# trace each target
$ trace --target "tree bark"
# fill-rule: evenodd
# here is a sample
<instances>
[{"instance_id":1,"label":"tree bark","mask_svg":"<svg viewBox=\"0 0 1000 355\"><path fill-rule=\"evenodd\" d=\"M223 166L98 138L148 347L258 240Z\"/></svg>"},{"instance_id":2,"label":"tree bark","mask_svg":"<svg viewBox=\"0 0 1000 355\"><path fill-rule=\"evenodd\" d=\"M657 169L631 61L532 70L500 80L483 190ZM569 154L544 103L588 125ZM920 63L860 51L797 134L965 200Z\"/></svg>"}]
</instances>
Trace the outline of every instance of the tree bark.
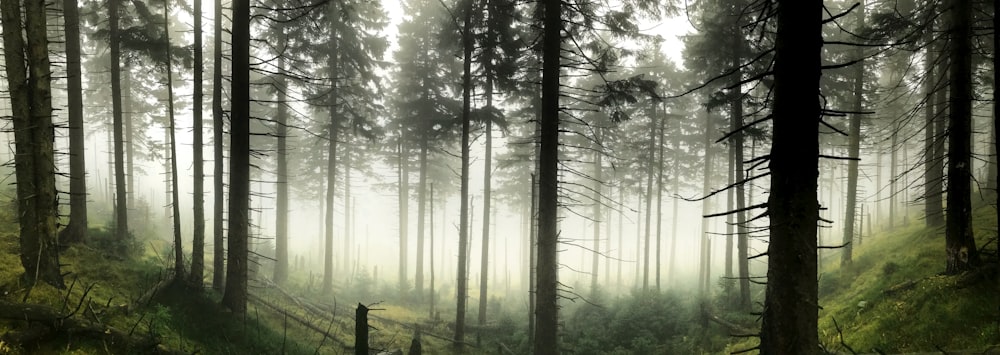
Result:
<instances>
[{"instance_id":1,"label":"tree bark","mask_svg":"<svg viewBox=\"0 0 1000 355\"><path fill-rule=\"evenodd\" d=\"M51 79L44 3L40 1L25 1L24 6L24 29L21 24L22 13L20 3L15 0L2 0L0 4L0 13L2 17L4 54L14 128L16 189L21 263L25 271L23 278L30 286L39 280L58 288L64 287L58 259L58 244L56 220L58 213L55 173L51 93Z\"/></svg>"},{"instance_id":2,"label":"tree bark","mask_svg":"<svg viewBox=\"0 0 1000 355\"><path fill-rule=\"evenodd\" d=\"M230 188L228 228L228 248L225 289L222 303L235 313L241 315L246 313L247 296L249 217L249 202L250 186L249 182L250 150L249 144L250 106L249 77L250 7L249 0L234 0L232 7L232 70L230 148Z\"/></svg>"},{"instance_id":3,"label":"tree bark","mask_svg":"<svg viewBox=\"0 0 1000 355\"><path fill-rule=\"evenodd\" d=\"M539 215L537 279L536 294L536 325L533 340L533 350L536 355L559 355L557 284L558 285L558 156L560 116L559 115L561 35L561 0L546 0L542 3L544 7L542 43L543 58L542 63L542 77L541 124L539 158Z\"/></svg>"},{"instance_id":4,"label":"tree bark","mask_svg":"<svg viewBox=\"0 0 1000 355\"><path fill-rule=\"evenodd\" d=\"M594 203L592 211L593 232L591 283L590 287L592 294L596 296L598 286L598 282L600 251L600 242L601 234L600 230L602 219L601 213L602 209L602 169L602 160L603 152L598 148L594 148L594 159L593 165L594 171L594 192ZM597 143L601 143L601 138L599 134Z\"/></svg>"},{"instance_id":5,"label":"tree bark","mask_svg":"<svg viewBox=\"0 0 1000 355\"><path fill-rule=\"evenodd\" d=\"M948 183L946 226L946 252L947 256L946 273L955 274L968 270L979 263L979 257L974 238L972 225L971 188L972 173L971 169L972 105L972 50L971 46L972 34L972 7L971 0L953 0L951 10L951 38L950 95L948 163L947 171Z\"/></svg>"},{"instance_id":6,"label":"tree bark","mask_svg":"<svg viewBox=\"0 0 1000 355\"><path fill-rule=\"evenodd\" d=\"M735 200L737 213L736 217L737 271L739 279L739 299L738 303L739 309L745 312L750 312L752 307L750 291L748 229L745 209L746 205L746 188L745 183L746 173L744 169L744 132L739 128L744 125L743 112L743 105L744 95L739 84L743 76L742 70L743 58L743 34L740 27L737 25L732 28L735 32L733 36L734 40L733 65L736 69L733 77L733 81L735 85L734 96L730 109L731 129L735 132L730 143L733 150L733 172L735 179Z\"/></svg>"},{"instance_id":7,"label":"tree bark","mask_svg":"<svg viewBox=\"0 0 1000 355\"><path fill-rule=\"evenodd\" d=\"M352 225L351 221L353 214L353 204L351 194L351 168L352 164L350 144L351 135L345 135L344 154L344 244L344 250L342 255L344 268L345 271L351 271L351 261L350 254L353 249L351 237L352 233Z\"/></svg>"},{"instance_id":8,"label":"tree bark","mask_svg":"<svg viewBox=\"0 0 1000 355\"><path fill-rule=\"evenodd\" d=\"M661 258L662 250L661 246L662 242L662 202L664 170L664 160L665 125L667 114L664 106L663 117L660 118L659 131L659 136L657 144L658 150L657 177L657 188L656 197L657 203L656 228L655 283L657 291L661 291Z\"/></svg>"},{"instance_id":9,"label":"tree bark","mask_svg":"<svg viewBox=\"0 0 1000 355\"><path fill-rule=\"evenodd\" d=\"M762 354L816 354L820 352L817 327L818 313L816 250L817 223L819 219L819 207L817 199L818 161L819 150L818 129L820 114L819 96L820 58L822 42L822 1L779 0L777 11L776 60L774 68L773 137L770 164L771 180L768 207L771 234L768 251L768 279L762 319L760 349Z\"/></svg>"},{"instance_id":10,"label":"tree bark","mask_svg":"<svg viewBox=\"0 0 1000 355\"><path fill-rule=\"evenodd\" d=\"M202 32L202 0L194 0L194 48L193 91L193 129L193 227L192 257L189 281L195 288L200 290L204 285L204 262L205 228L204 187L205 176L204 172L203 105L204 98L203 87L203 55Z\"/></svg>"},{"instance_id":11,"label":"tree bark","mask_svg":"<svg viewBox=\"0 0 1000 355\"><path fill-rule=\"evenodd\" d=\"M86 239L88 226L85 145L83 114L81 60L79 11L77 0L63 0L67 80L67 100L70 155L70 215L69 222L65 228L59 235L59 243L64 244L81 242Z\"/></svg>"},{"instance_id":12,"label":"tree bark","mask_svg":"<svg viewBox=\"0 0 1000 355\"><path fill-rule=\"evenodd\" d=\"M701 253L700 259L699 294L704 295L710 294L711 274L710 270L711 240L708 235L709 224L707 218L703 218L701 222L700 249ZM713 162L712 143L712 134L714 130L711 114L705 112L706 122L704 139L705 157L703 169L703 184L702 195L706 196L710 193L712 166ZM710 199L707 198L702 201L702 216L709 214L711 206Z\"/></svg>"}]
</instances>

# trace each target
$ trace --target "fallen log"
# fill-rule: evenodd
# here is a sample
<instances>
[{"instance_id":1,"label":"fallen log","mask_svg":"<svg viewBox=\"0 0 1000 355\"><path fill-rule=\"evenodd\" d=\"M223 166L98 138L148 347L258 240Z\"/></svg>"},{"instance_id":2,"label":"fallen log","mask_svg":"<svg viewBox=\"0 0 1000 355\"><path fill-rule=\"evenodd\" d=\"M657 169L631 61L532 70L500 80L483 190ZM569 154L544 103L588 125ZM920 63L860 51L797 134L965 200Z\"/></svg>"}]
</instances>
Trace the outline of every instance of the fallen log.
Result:
<instances>
[{"instance_id":1,"label":"fallen log","mask_svg":"<svg viewBox=\"0 0 1000 355\"><path fill-rule=\"evenodd\" d=\"M152 338L136 336L107 325L101 325L85 320L62 314L50 307L42 305L12 303L0 300L0 319L15 321L24 321L30 323L25 329L6 333L0 337L3 341L23 347L39 343L57 334L64 334L101 339L107 342L112 346L123 349L128 353L173 354L185 354L182 352L170 349Z\"/></svg>"}]
</instances>

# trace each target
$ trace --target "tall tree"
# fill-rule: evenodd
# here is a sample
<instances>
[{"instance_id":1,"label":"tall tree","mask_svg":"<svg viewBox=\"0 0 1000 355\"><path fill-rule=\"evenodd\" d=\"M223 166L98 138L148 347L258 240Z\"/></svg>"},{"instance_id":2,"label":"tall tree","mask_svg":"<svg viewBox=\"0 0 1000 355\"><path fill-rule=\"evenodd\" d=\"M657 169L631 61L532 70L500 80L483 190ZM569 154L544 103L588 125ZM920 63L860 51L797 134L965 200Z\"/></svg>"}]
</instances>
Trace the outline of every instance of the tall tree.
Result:
<instances>
[{"instance_id":1,"label":"tall tree","mask_svg":"<svg viewBox=\"0 0 1000 355\"><path fill-rule=\"evenodd\" d=\"M472 77L472 56L474 44L472 29L474 4L473 0L463 0L462 5L463 24L461 28L463 60L462 95L461 136L461 165L459 247L457 286L457 298L454 340L460 347L464 340L468 286L468 254L470 221L469 220L469 185L470 133Z\"/></svg>"},{"instance_id":2,"label":"tall tree","mask_svg":"<svg viewBox=\"0 0 1000 355\"><path fill-rule=\"evenodd\" d=\"M249 51L250 33L250 7L249 0L234 0L232 7L232 27L231 31L232 55L231 123L230 134L230 166L228 235L228 245L225 288L222 303L235 313L245 315L247 299L249 216L249 200L250 188L249 183L250 149L249 145L250 131L250 94L249 87L250 55Z\"/></svg>"},{"instance_id":3,"label":"tall tree","mask_svg":"<svg viewBox=\"0 0 1000 355\"><path fill-rule=\"evenodd\" d=\"M282 284L287 280L289 267L288 254L288 223L289 207L288 184L288 110L286 105L288 88L287 81L282 73L286 68L286 55L280 54L278 61L278 74L275 78L275 89L277 93L277 110L275 120L275 133L277 141L276 161L276 190L275 253L275 265L273 277L275 283ZM277 48L285 48L287 44L287 38L283 28L279 30Z\"/></svg>"},{"instance_id":4,"label":"tall tree","mask_svg":"<svg viewBox=\"0 0 1000 355\"><path fill-rule=\"evenodd\" d=\"M950 59L950 84L948 138L948 164L947 168L948 184L946 219L946 274L956 274L969 269L979 263L978 249L976 248L972 225L971 189L972 169L971 161L972 115L972 0L953 0L950 12L950 25L951 45L949 49Z\"/></svg>"},{"instance_id":5,"label":"tall tree","mask_svg":"<svg viewBox=\"0 0 1000 355\"><path fill-rule=\"evenodd\" d=\"M847 184L847 197L842 241L844 244L841 256L841 266L852 263L852 254L855 232L855 224L858 183L858 168L861 136L860 124L862 111L864 106L863 97L865 64L863 47L859 45L855 48L854 55L858 62L853 65L853 106L849 124L848 171ZM858 19L857 27L859 31L865 27L865 2L862 0L856 10Z\"/></svg>"},{"instance_id":6,"label":"tall tree","mask_svg":"<svg viewBox=\"0 0 1000 355\"><path fill-rule=\"evenodd\" d=\"M67 104L70 147L70 215L69 223L59 234L60 243L71 243L80 242L86 239L88 222L85 144L83 117L83 110L80 35L80 18L77 0L63 0L65 38L67 81Z\"/></svg>"},{"instance_id":7,"label":"tall tree","mask_svg":"<svg viewBox=\"0 0 1000 355\"><path fill-rule=\"evenodd\" d=\"M204 170L203 109L203 56L202 33L202 0L193 0L193 6L194 28L193 93L192 113L193 117L193 223L193 235L189 281L196 289L201 289L204 284L204 257L205 235L204 184L205 177Z\"/></svg>"},{"instance_id":8,"label":"tall tree","mask_svg":"<svg viewBox=\"0 0 1000 355\"><path fill-rule=\"evenodd\" d=\"M539 140L539 191L537 252L536 321L533 337L533 350L536 355L559 355L557 287L558 283L558 215L558 156L560 113L559 104L562 37L562 0L544 0L541 5L543 8L541 49L542 54L541 118Z\"/></svg>"},{"instance_id":9,"label":"tall tree","mask_svg":"<svg viewBox=\"0 0 1000 355\"><path fill-rule=\"evenodd\" d=\"M760 349L762 354L813 354L819 351L817 324L818 320L818 296L816 254L819 211L817 191L819 146L818 129L821 117L819 83L821 72L822 23L823 0L778 0L776 15L775 60L773 70L773 103L772 108L773 140L769 163L771 178L768 211L771 235L769 240L767 281L762 320Z\"/></svg>"},{"instance_id":10,"label":"tall tree","mask_svg":"<svg viewBox=\"0 0 1000 355\"><path fill-rule=\"evenodd\" d=\"M169 159L170 171L170 194L171 198L175 261L174 266L174 276L176 280L183 280L184 272L184 263L183 244L181 232L179 189L177 166L177 154L175 134L174 101L173 93L172 64L169 31L169 21L170 17L169 0L163 2L163 16L166 51L165 66L167 97L168 134L170 155Z\"/></svg>"},{"instance_id":11,"label":"tall tree","mask_svg":"<svg viewBox=\"0 0 1000 355\"><path fill-rule=\"evenodd\" d=\"M15 168L21 262L25 272L23 279L31 286L38 280L59 288L64 287L58 256L58 241L56 231L57 203L53 141L54 137L54 127L52 122L51 83L51 74L46 33L46 16L43 1L25 1L23 14L24 24L22 29L22 13L20 1L14 0L2 0L0 4L0 15L2 21L4 53L15 135Z\"/></svg>"},{"instance_id":12,"label":"tall tree","mask_svg":"<svg viewBox=\"0 0 1000 355\"><path fill-rule=\"evenodd\" d=\"M223 291L225 280L225 247L223 219L224 215L224 179L223 127L224 123L222 98L222 86L223 82L222 69L222 22L223 18L221 0L214 0L214 8L213 65L212 105L213 153L213 276L212 287L218 291Z\"/></svg>"},{"instance_id":13,"label":"tall tree","mask_svg":"<svg viewBox=\"0 0 1000 355\"><path fill-rule=\"evenodd\" d=\"M127 241L130 237L128 227L128 210L124 161L121 76L120 59L121 55L119 31L119 16L120 0L109 0L109 40L111 67L111 80L113 120L115 190L115 238L123 252Z\"/></svg>"}]
</instances>

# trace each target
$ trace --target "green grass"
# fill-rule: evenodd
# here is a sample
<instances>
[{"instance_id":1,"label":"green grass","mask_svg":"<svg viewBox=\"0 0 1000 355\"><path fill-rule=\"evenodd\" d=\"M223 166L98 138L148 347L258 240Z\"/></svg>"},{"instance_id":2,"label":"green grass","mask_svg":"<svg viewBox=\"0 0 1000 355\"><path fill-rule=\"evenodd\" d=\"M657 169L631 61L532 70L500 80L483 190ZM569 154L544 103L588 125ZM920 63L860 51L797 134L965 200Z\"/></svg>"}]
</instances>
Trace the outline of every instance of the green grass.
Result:
<instances>
[{"instance_id":1,"label":"green grass","mask_svg":"<svg viewBox=\"0 0 1000 355\"><path fill-rule=\"evenodd\" d=\"M865 353L882 351L888 353L929 352L944 350L984 350L993 345L1000 344L1000 300L996 278L966 286L960 286L963 276L942 276L945 266L944 238L943 230L930 230L923 227L923 221L915 221L907 226L870 238L857 248L853 264L841 269L838 262L823 269L820 278L820 342L830 349L847 351L841 342L858 352ZM996 238L996 218L993 206L979 206L974 212L977 246L981 247L987 240ZM912 283L911 287L901 287L897 292L886 292L895 286ZM834 323L834 319L840 325L839 333ZM996 243L989 248L995 250Z\"/></svg>"}]
</instances>

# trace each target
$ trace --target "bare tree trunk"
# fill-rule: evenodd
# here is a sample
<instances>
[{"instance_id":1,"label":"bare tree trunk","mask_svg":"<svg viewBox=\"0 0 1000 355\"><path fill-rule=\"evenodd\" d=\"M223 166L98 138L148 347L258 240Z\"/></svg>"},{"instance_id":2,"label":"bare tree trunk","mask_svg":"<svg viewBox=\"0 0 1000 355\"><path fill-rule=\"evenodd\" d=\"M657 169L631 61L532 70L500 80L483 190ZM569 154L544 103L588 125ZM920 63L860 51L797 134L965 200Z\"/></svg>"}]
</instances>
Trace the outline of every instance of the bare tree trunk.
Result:
<instances>
[{"instance_id":1,"label":"bare tree trunk","mask_svg":"<svg viewBox=\"0 0 1000 355\"><path fill-rule=\"evenodd\" d=\"M278 67L279 73L275 76L277 93L275 132L277 137L276 166L276 187L275 256L275 265L273 277L275 283L282 285L287 281L289 268L288 257L288 221L289 209L288 182L287 115L287 92L288 88L287 81L283 76L286 64L285 55L281 54L278 59ZM285 48L287 40L284 28L279 35L279 43L277 48Z\"/></svg>"},{"instance_id":2,"label":"bare tree trunk","mask_svg":"<svg viewBox=\"0 0 1000 355\"><path fill-rule=\"evenodd\" d=\"M492 120L487 119L485 123L484 133L486 142L485 147L483 202L482 245L480 280L480 293L478 319L479 330L477 332L477 343L481 343L482 329L483 331L486 321L488 298L488 278L490 230L491 192L492 156ZM487 74L486 83L486 109L492 109L493 83L493 77Z\"/></svg>"},{"instance_id":3,"label":"bare tree trunk","mask_svg":"<svg viewBox=\"0 0 1000 355\"><path fill-rule=\"evenodd\" d=\"M130 237L128 226L128 218L127 211L129 205L126 200L124 161L121 78L120 60L119 15L120 0L109 0L109 23L110 33L111 80L114 138L115 184L116 190L115 219L116 223L115 232L116 239L119 244L120 252L124 252L125 246Z\"/></svg>"},{"instance_id":4,"label":"bare tree trunk","mask_svg":"<svg viewBox=\"0 0 1000 355\"><path fill-rule=\"evenodd\" d=\"M600 242L601 234L600 229L601 225L602 197L602 156L603 154L598 148L593 151L594 157L593 167L594 169L594 203L592 213L593 230L592 257L591 284L590 286L592 294L596 295L598 284L599 263L600 255ZM598 143L602 139L599 136Z\"/></svg>"},{"instance_id":5,"label":"bare tree trunk","mask_svg":"<svg viewBox=\"0 0 1000 355\"><path fill-rule=\"evenodd\" d=\"M740 129L744 125L743 114L743 105L744 95L738 83L742 80L743 73L741 68L743 61L743 35L740 27L734 26L735 33L733 37L735 41L733 62L734 68L737 68L733 78L737 89L733 91L734 96L730 109L731 126L734 131L730 144L733 149L733 155L732 159L734 166L732 170L735 178L735 187L736 219L737 269L739 280L739 309L745 312L751 312L751 306L749 264L749 247L747 221L745 209L746 205L746 173L744 169L744 132Z\"/></svg>"},{"instance_id":6,"label":"bare tree trunk","mask_svg":"<svg viewBox=\"0 0 1000 355\"><path fill-rule=\"evenodd\" d=\"M708 235L709 224L707 219L703 217L701 225L701 231L700 242L701 247L699 288L700 295L708 295L711 291L710 287L711 279L710 267L711 241ZM707 196L710 191L711 181L710 176L712 172L713 157L712 148L712 134L714 130L713 122L710 114L705 112L706 122L704 140L705 156L703 170L703 184L702 195ZM710 213L711 204L709 199L702 200L702 215L706 215Z\"/></svg>"},{"instance_id":7,"label":"bare tree trunk","mask_svg":"<svg viewBox=\"0 0 1000 355\"><path fill-rule=\"evenodd\" d=\"M67 96L70 155L70 216L68 225L59 235L60 244L79 243L86 239L88 226L85 145L83 114L80 33L79 8L76 0L63 0L66 57L67 83Z\"/></svg>"},{"instance_id":8,"label":"bare tree trunk","mask_svg":"<svg viewBox=\"0 0 1000 355\"><path fill-rule=\"evenodd\" d=\"M225 174L224 167L223 139L224 139L223 129L224 121L222 103L222 40L222 9L221 0L214 0L213 71L213 97L212 101L213 119L213 263L213 278L212 287L219 292L224 289L225 277L225 246L223 222L224 216L224 189L223 178Z\"/></svg>"},{"instance_id":9,"label":"bare tree trunk","mask_svg":"<svg viewBox=\"0 0 1000 355\"><path fill-rule=\"evenodd\" d=\"M844 227L842 239L844 245L841 255L841 267L852 263L852 254L855 232L855 219L857 215L856 206L857 199L858 169L861 135L860 131L861 115L864 105L863 99L864 67L864 52L862 46L857 46L854 55L858 62L854 64L853 71L853 109L849 122L849 148L848 156L852 159L848 161L848 181L845 211ZM862 0L858 9L858 30L865 28L865 2Z\"/></svg>"},{"instance_id":10,"label":"bare tree trunk","mask_svg":"<svg viewBox=\"0 0 1000 355\"><path fill-rule=\"evenodd\" d=\"M400 141L398 144L398 175L399 183L398 187L399 221L399 276L398 274L400 291L406 290L406 284L408 256L408 223L409 179L407 147L405 141L405 134L401 129L400 136Z\"/></svg>"},{"instance_id":11,"label":"bare tree trunk","mask_svg":"<svg viewBox=\"0 0 1000 355\"><path fill-rule=\"evenodd\" d=\"M822 41L822 1L779 0L777 13L776 60L774 68L773 139L770 164L771 186L768 202L771 235L768 248L768 265L766 295L762 319L760 349L762 354L815 354L820 352L817 327L818 315L816 249L819 208L817 199L818 161L819 150L818 129L820 110L819 100L820 56Z\"/></svg>"},{"instance_id":12,"label":"bare tree trunk","mask_svg":"<svg viewBox=\"0 0 1000 355\"><path fill-rule=\"evenodd\" d=\"M461 348L464 341L465 327L465 319L468 297L468 263L469 231L470 227L469 216L469 155L471 108L472 74L471 67L474 42L472 32L473 0L464 0L462 41L463 51L463 78L462 89L463 101L462 108L461 157L460 218L458 271L457 275L456 316L454 339L457 347Z\"/></svg>"},{"instance_id":13,"label":"bare tree trunk","mask_svg":"<svg viewBox=\"0 0 1000 355\"><path fill-rule=\"evenodd\" d=\"M668 284L672 283L677 275L675 267L676 265L676 254L678 234L677 235L678 215L678 198L673 198L672 209L671 240L670 253L668 265ZM676 130L673 135L672 145L675 156L673 157L672 172L674 177L672 187L672 192L677 195L679 191L679 158L675 155L679 152L681 129L681 119L676 120Z\"/></svg>"},{"instance_id":14,"label":"bare tree trunk","mask_svg":"<svg viewBox=\"0 0 1000 355\"><path fill-rule=\"evenodd\" d=\"M172 219L174 243L174 274L175 280L179 281L184 280L184 264L183 243L181 234L181 230L178 183L175 130L175 124L173 99L172 76L172 63L169 30L169 1L164 1L163 5L164 13L164 27L166 39L166 57L167 101L168 131L170 155L169 160L170 167Z\"/></svg>"},{"instance_id":15,"label":"bare tree trunk","mask_svg":"<svg viewBox=\"0 0 1000 355\"><path fill-rule=\"evenodd\" d=\"M947 263L946 274L957 274L979 264L979 255L975 243L972 226L971 187L972 174L971 170L972 102L972 26L972 0L954 0L951 11L951 48L950 95L948 163L948 187L946 217L946 245Z\"/></svg>"},{"instance_id":16,"label":"bare tree trunk","mask_svg":"<svg viewBox=\"0 0 1000 355\"><path fill-rule=\"evenodd\" d=\"M345 135L344 154L344 197L344 248L342 257L345 270L349 270L351 265L352 235L351 224L351 218L353 215L353 204L351 194L351 172L352 168L351 147L350 143L351 135Z\"/></svg>"},{"instance_id":17,"label":"bare tree trunk","mask_svg":"<svg viewBox=\"0 0 1000 355\"><path fill-rule=\"evenodd\" d=\"M193 102L192 106L193 122L193 215L194 221L191 270L189 281L194 287L200 290L204 285L204 247L205 243L204 168L203 113L203 56L202 33L202 0L194 0L194 37Z\"/></svg>"},{"instance_id":18,"label":"bare tree trunk","mask_svg":"<svg viewBox=\"0 0 1000 355\"><path fill-rule=\"evenodd\" d=\"M932 228L941 227L944 223L944 217L942 207L941 184L941 177L942 166L938 156L935 152L936 141L945 133L936 131L937 109L943 105L937 101L936 90L944 90L938 85L940 72L936 71L936 61L940 58L936 53L940 51L940 46L933 43L934 31L928 29L925 33L925 68L926 72L924 81L925 101L925 120L924 165L925 169L924 176L925 180L924 184L925 220L927 226ZM928 24L932 30L934 25Z\"/></svg>"},{"instance_id":19,"label":"bare tree trunk","mask_svg":"<svg viewBox=\"0 0 1000 355\"><path fill-rule=\"evenodd\" d=\"M648 129L650 131L648 151L649 155L646 178L645 209L645 231L644 235L643 264L642 290L648 290L649 277L650 257L651 222L652 200L653 190L652 192L654 170L651 165L655 156L657 128L656 121L657 117L656 112L656 104L652 104L652 112L650 116L650 125Z\"/></svg>"},{"instance_id":20,"label":"bare tree trunk","mask_svg":"<svg viewBox=\"0 0 1000 355\"><path fill-rule=\"evenodd\" d=\"M430 277L429 290L430 318L435 319L434 315L435 311L435 283L434 260L434 187L432 182L430 185L430 195L429 199L430 203L430 207L429 220L430 224L429 247L429 271Z\"/></svg>"},{"instance_id":21,"label":"bare tree trunk","mask_svg":"<svg viewBox=\"0 0 1000 355\"><path fill-rule=\"evenodd\" d=\"M417 242L416 255L415 278L415 288L418 298L421 298L423 293L424 255L424 245L426 200L426 191L428 171L428 150L429 138L426 132L420 132L420 139L419 164L420 173L419 171L417 193L418 204L417 219Z\"/></svg>"},{"instance_id":22,"label":"bare tree trunk","mask_svg":"<svg viewBox=\"0 0 1000 355\"><path fill-rule=\"evenodd\" d=\"M533 343L535 334L536 314L536 304L537 266L537 240L538 242L536 219L533 217L537 215L538 203L537 178L535 174L531 174L531 192L530 207L532 218L529 239L529 258L528 262L529 266L529 283L528 296L529 294L528 306L529 310L528 315L528 333L529 343Z\"/></svg>"},{"instance_id":23,"label":"bare tree trunk","mask_svg":"<svg viewBox=\"0 0 1000 355\"><path fill-rule=\"evenodd\" d=\"M246 314L247 293L249 225L249 202L250 186L249 181L250 149L249 142L250 104L249 79L250 5L248 0L234 0L232 6L232 79L231 100L232 104L230 138L230 188L228 228L229 233L225 291L221 302L235 313L241 315Z\"/></svg>"},{"instance_id":24,"label":"bare tree trunk","mask_svg":"<svg viewBox=\"0 0 1000 355\"><path fill-rule=\"evenodd\" d=\"M55 178L51 92L51 75L46 32L46 17L43 1L25 1L24 6L24 29L21 24L22 13L19 1L1 0L0 5L0 14L2 21L5 64L14 125L16 190L19 229L20 259L25 272L22 277L27 284L32 285L38 280L58 288L64 288L63 276L60 272L56 226L58 211Z\"/></svg>"},{"instance_id":25,"label":"bare tree trunk","mask_svg":"<svg viewBox=\"0 0 1000 355\"><path fill-rule=\"evenodd\" d=\"M663 115L660 119L659 132L659 136L657 144L658 149L657 178L657 190L656 195L657 203L656 226L656 247L655 282L657 291L661 291L661 280L662 228L662 196L663 192L664 152L666 112L664 107Z\"/></svg>"}]
</instances>

